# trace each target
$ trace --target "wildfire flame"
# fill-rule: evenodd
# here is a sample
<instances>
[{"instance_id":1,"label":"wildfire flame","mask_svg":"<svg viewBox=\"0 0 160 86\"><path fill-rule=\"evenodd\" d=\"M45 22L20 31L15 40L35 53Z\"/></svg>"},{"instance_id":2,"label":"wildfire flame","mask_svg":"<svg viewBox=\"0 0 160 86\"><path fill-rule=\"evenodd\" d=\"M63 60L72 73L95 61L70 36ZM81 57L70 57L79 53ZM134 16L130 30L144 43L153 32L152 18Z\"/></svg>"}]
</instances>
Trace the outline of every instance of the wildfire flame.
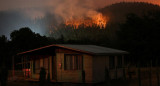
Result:
<instances>
[{"instance_id":1,"label":"wildfire flame","mask_svg":"<svg viewBox=\"0 0 160 86\"><path fill-rule=\"evenodd\" d=\"M95 15L90 17L91 18L82 18L84 17L76 18L70 17L70 18L65 20L65 25L68 26L73 26L75 30L76 29L81 25L84 25L84 27L89 27L90 26L91 27L95 25L100 27L101 29L106 27L107 23L108 23L109 19L108 17L104 16L100 13L99 13Z\"/></svg>"}]
</instances>

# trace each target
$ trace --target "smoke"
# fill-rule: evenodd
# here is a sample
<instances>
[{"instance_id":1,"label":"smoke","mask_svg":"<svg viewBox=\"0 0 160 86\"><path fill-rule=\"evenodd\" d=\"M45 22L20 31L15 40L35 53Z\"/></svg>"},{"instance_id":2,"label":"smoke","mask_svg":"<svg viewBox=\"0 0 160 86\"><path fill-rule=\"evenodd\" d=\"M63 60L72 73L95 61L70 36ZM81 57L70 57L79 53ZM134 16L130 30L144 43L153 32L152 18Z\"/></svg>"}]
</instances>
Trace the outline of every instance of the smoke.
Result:
<instances>
[{"instance_id":1,"label":"smoke","mask_svg":"<svg viewBox=\"0 0 160 86\"><path fill-rule=\"evenodd\" d=\"M59 16L67 17L68 15L72 15L79 16L79 15L83 16L85 11L96 9L100 7L105 6L101 2L105 0L1 0L0 3L0 11L13 10L18 10L23 11L25 15L31 17L32 19L38 17L44 17L47 11L48 12L49 12L57 14ZM95 5L95 3L101 3L101 5Z\"/></svg>"},{"instance_id":2,"label":"smoke","mask_svg":"<svg viewBox=\"0 0 160 86\"><path fill-rule=\"evenodd\" d=\"M87 16L89 11L95 13L95 10L99 8L101 8L105 6L116 2L129 1L137 1L135 0L0 0L0 11L13 10L22 10L25 15L33 19L39 17L44 17L47 12L49 12L57 15L58 16L63 17L64 20L70 16L76 17L80 17ZM154 3L158 4L159 2L159 0L136 0L138 1L142 1Z\"/></svg>"},{"instance_id":3,"label":"smoke","mask_svg":"<svg viewBox=\"0 0 160 86\"><path fill-rule=\"evenodd\" d=\"M59 16L63 18L64 20L71 16L76 18L78 17L91 16L90 14L96 13L95 9L96 10L105 6L116 2L129 1L137 1L135 0L0 0L0 11L13 10L18 10L22 11L25 15L33 19L38 18L36 17L41 18L43 17L47 14L45 13L49 13L56 14L56 16ZM152 0L153 3L158 3L158 0ZM151 0L140 0L141 1L151 2Z\"/></svg>"},{"instance_id":4,"label":"smoke","mask_svg":"<svg viewBox=\"0 0 160 86\"><path fill-rule=\"evenodd\" d=\"M11 29L10 30L8 29L2 30L2 28L9 28L19 29L19 27L23 27L23 24L25 28L26 26L30 27L34 27L30 29L40 32L44 32L44 30L38 31L39 29L35 30L37 27L43 29L45 29L51 25L56 26L56 25L66 21L66 20L73 19L81 19L85 17L92 17L98 13L96 10L100 8L102 8L113 3L125 1L123 0L0 0L0 14L2 11L5 12L15 11L14 14L21 14L20 22L14 21L19 18L18 17L14 17L12 14L7 16L7 14L5 17L7 20L5 27L1 27L4 26L3 23L0 22L1 28L0 27L1 33L3 32L4 34L8 31L11 31ZM156 3L156 4L160 3L159 0L141 0L142 1L151 2ZM34 24L31 24L30 19L33 21L37 20L39 21ZM50 17L51 14L53 16L49 18L48 17L48 13ZM132 0L124 0L127 1L134 1ZM24 18L22 20L22 17L26 17ZM13 19L11 18L12 16L13 18ZM141 1L139 0L136 1ZM9 16L10 18L7 17ZM8 26L11 25L13 26ZM5 32L2 31L7 31ZM27 24L26 22L27 20ZM1 13L0 15L1 16ZM0 17L1 18L3 17ZM18 27L15 27L16 26ZM9 33L11 32L8 32Z\"/></svg>"}]
</instances>

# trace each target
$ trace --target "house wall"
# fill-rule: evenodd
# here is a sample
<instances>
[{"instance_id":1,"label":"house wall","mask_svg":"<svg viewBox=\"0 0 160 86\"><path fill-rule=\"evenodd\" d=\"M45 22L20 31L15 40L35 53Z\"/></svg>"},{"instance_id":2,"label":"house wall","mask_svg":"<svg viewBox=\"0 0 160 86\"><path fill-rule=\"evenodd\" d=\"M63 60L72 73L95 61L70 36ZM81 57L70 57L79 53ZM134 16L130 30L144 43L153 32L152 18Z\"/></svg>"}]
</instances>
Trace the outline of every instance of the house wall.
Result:
<instances>
[{"instance_id":1,"label":"house wall","mask_svg":"<svg viewBox=\"0 0 160 86\"><path fill-rule=\"evenodd\" d=\"M93 70L92 72L93 68L93 57L92 59L93 56L85 54L83 56L83 68L85 72L85 81L86 83L90 83L93 82Z\"/></svg>"},{"instance_id":2,"label":"house wall","mask_svg":"<svg viewBox=\"0 0 160 86\"><path fill-rule=\"evenodd\" d=\"M31 62L31 78L34 79L39 79L39 73L34 73L33 70L34 72L33 65L33 60L29 61ZM39 69L39 71L40 71L40 70Z\"/></svg>"},{"instance_id":3,"label":"house wall","mask_svg":"<svg viewBox=\"0 0 160 86\"><path fill-rule=\"evenodd\" d=\"M82 75L81 77L82 71L80 70L64 70L64 53L56 53L57 61L57 81L60 82L81 82L82 80Z\"/></svg>"},{"instance_id":4,"label":"house wall","mask_svg":"<svg viewBox=\"0 0 160 86\"><path fill-rule=\"evenodd\" d=\"M57 54L56 52L57 64L57 81L60 82L82 82L82 70L64 70L64 54L81 54L83 57L83 68L85 72L85 82L88 82L86 83L92 82L92 56L85 54L80 53L67 50L68 51L64 50L58 50Z\"/></svg>"},{"instance_id":5,"label":"house wall","mask_svg":"<svg viewBox=\"0 0 160 86\"><path fill-rule=\"evenodd\" d=\"M109 60L108 56L94 56L93 59L93 82L101 82L105 80L105 67L109 68Z\"/></svg>"},{"instance_id":6,"label":"house wall","mask_svg":"<svg viewBox=\"0 0 160 86\"><path fill-rule=\"evenodd\" d=\"M115 56L115 68L114 69L110 69L109 66L109 56L94 56L93 59L93 82L101 82L105 81L105 72L106 74L105 68L107 68L109 72L109 76L111 76L108 78L112 79L121 78L123 77L123 68L124 62L124 58L122 55L122 68L116 68L117 66L117 57L115 54L114 58Z\"/></svg>"},{"instance_id":7,"label":"house wall","mask_svg":"<svg viewBox=\"0 0 160 86\"><path fill-rule=\"evenodd\" d=\"M117 65L118 61L118 57L119 55L116 55L115 58L115 68L113 69L109 69L110 77L112 79L116 79L123 78L124 75L123 75L124 61L124 56L122 55L119 56L122 56L122 67L120 68L118 68L118 63Z\"/></svg>"},{"instance_id":8,"label":"house wall","mask_svg":"<svg viewBox=\"0 0 160 86\"><path fill-rule=\"evenodd\" d=\"M48 68L50 68L48 70L50 74L50 79L51 81L53 77L52 76L52 60L53 56L49 56L48 59L49 57L49 64L48 62L49 66Z\"/></svg>"},{"instance_id":9,"label":"house wall","mask_svg":"<svg viewBox=\"0 0 160 86\"><path fill-rule=\"evenodd\" d=\"M101 82L105 81L105 68L108 68L109 70L109 74L111 79L115 79L118 78L123 77L123 68L114 69L110 69L109 66L109 56L94 56L86 54L73 51L67 50L60 49L56 50L56 56L55 54L56 62L56 80L59 82L82 82L82 70L64 70L64 55L67 54L79 54L83 56L83 69L85 72L85 82L88 83L97 82ZM42 56L38 58L35 60L40 60L40 67L47 66L43 64L46 62L48 63L48 69L46 71L47 73L50 72L50 78L52 81L53 77L52 78L53 67L52 69L53 65L52 64L53 56ZM31 75L33 79L39 79L39 73L33 73L33 60L31 60ZM117 66L117 57L115 54L115 66ZM124 65L124 56L122 59L122 65ZM44 58L48 59L49 60L44 60ZM48 74L47 74L46 78L47 78ZM41 69L37 70L40 71L40 70Z\"/></svg>"},{"instance_id":10,"label":"house wall","mask_svg":"<svg viewBox=\"0 0 160 86\"><path fill-rule=\"evenodd\" d=\"M39 57L33 60L33 58L30 62L31 66L30 64L31 74L31 78L34 79L38 80L39 79L39 75L41 67L44 67L46 70L46 79L48 76L49 70L51 73L51 68L50 70L51 67L50 60L52 56L37 56ZM34 67L33 62L36 61L39 60L40 63L39 64L35 63L35 65L36 66L39 65L39 66L38 70L35 66L35 71L35 74L34 71L33 67L34 69L33 65ZM51 79L51 74L50 77ZM37 57L36 55L35 57Z\"/></svg>"}]
</instances>

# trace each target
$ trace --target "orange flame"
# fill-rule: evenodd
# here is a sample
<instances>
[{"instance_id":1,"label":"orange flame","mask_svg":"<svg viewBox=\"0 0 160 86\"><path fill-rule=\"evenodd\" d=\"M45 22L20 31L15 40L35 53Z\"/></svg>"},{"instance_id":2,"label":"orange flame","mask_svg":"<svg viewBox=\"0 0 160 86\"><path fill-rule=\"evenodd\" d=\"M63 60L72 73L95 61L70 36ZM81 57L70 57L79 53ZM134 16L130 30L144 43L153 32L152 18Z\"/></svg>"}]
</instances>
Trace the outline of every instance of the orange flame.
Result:
<instances>
[{"instance_id":1,"label":"orange flame","mask_svg":"<svg viewBox=\"0 0 160 86\"><path fill-rule=\"evenodd\" d=\"M68 26L73 26L75 30L76 29L81 25L84 25L84 27L89 27L90 26L91 27L95 25L100 27L101 29L106 27L107 24L109 20L109 18L104 16L100 13L99 13L95 15L90 18L81 18L83 17L79 18L76 18L76 19L72 17L71 17L67 20L66 18L65 23L65 25Z\"/></svg>"}]
</instances>

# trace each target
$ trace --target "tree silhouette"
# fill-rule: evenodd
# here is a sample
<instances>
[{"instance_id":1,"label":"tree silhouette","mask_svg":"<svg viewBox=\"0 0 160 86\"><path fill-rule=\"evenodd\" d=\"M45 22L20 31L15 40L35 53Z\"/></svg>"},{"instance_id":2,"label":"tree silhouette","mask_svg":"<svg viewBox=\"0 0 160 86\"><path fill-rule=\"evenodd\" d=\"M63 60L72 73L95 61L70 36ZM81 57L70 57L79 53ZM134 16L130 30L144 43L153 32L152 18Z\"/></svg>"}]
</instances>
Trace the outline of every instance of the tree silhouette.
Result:
<instances>
[{"instance_id":1,"label":"tree silhouette","mask_svg":"<svg viewBox=\"0 0 160 86\"><path fill-rule=\"evenodd\" d=\"M7 48L8 43L7 36L6 38L3 34L1 37L0 35L0 53L1 51L0 56L0 65L4 64L6 62L6 58L4 57L7 57L8 53L7 50L8 52L8 46Z\"/></svg>"},{"instance_id":2,"label":"tree silhouette","mask_svg":"<svg viewBox=\"0 0 160 86\"><path fill-rule=\"evenodd\" d=\"M23 27L25 28L21 28L18 30L14 30L10 35L11 41L14 47L20 51L28 50L39 47L49 44L49 41L46 36L42 36L39 34L31 31L31 29L27 27Z\"/></svg>"},{"instance_id":3,"label":"tree silhouette","mask_svg":"<svg viewBox=\"0 0 160 86\"><path fill-rule=\"evenodd\" d=\"M158 52L160 47L159 48L160 39L159 41L160 35L160 16L160 12L150 12L146 14L145 13L143 17L140 17L134 14L129 14L127 17L127 21L119 27L122 29L118 32L118 42L117 42L120 48L126 50L130 52L134 59L132 60L135 62L140 61L143 65L148 63L150 59L151 60L156 60L157 57L157 60L159 56L160 56Z\"/></svg>"}]
</instances>

